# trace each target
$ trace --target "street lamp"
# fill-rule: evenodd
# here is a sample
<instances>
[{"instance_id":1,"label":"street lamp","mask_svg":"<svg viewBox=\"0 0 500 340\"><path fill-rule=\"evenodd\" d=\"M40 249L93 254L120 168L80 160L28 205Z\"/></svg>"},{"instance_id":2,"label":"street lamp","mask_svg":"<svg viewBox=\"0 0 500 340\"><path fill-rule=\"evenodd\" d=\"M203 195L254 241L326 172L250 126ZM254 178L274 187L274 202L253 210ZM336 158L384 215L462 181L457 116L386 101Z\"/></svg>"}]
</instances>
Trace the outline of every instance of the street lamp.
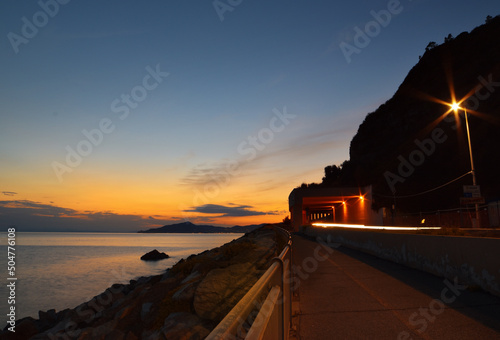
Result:
<instances>
[{"instance_id":1,"label":"street lamp","mask_svg":"<svg viewBox=\"0 0 500 340\"><path fill-rule=\"evenodd\" d=\"M469 131L468 117L468 113L466 109L467 108L462 108L458 103L454 102L451 106L451 108L456 114L459 110L463 110L465 115L466 128L468 141L468 145L470 158L471 168L472 177L474 186L477 186L476 178L476 174L474 165L473 156L471 145L470 130ZM475 208L477 224L477 227L480 227L480 223L479 204L475 202Z\"/></svg>"}]
</instances>

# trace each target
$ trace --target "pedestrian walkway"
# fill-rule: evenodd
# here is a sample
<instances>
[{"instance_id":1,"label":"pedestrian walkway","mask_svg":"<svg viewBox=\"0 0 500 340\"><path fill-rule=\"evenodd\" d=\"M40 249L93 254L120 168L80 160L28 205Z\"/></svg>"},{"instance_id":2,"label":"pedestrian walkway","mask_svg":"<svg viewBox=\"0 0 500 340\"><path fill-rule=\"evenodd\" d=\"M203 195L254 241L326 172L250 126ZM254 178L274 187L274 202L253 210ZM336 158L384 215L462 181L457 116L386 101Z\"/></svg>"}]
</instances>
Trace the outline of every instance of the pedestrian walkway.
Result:
<instances>
[{"instance_id":1,"label":"pedestrian walkway","mask_svg":"<svg viewBox=\"0 0 500 340\"><path fill-rule=\"evenodd\" d=\"M452 280L448 280L415 270L359 252L341 247L337 249L327 248L319 243L293 235L293 261L296 274L295 285L298 290L299 308L297 322L298 338L302 340L317 339L500 339L500 298L463 286Z\"/></svg>"}]
</instances>

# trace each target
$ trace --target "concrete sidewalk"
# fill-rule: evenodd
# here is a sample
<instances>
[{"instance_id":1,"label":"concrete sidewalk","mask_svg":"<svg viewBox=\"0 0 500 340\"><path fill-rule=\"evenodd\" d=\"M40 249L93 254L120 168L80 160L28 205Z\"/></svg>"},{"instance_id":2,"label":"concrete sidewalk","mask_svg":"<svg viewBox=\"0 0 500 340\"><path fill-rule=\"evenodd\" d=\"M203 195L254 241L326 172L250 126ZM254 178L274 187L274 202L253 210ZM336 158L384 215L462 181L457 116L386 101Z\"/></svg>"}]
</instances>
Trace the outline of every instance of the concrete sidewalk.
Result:
<instances>
[{"instance_id":1,"label":"concrete sidewalk","mask_svg":"<svg viewBox=\"0 0 500 340\"><path fill-rule=\"evenodd\" d=\"M296 274L295 285L298 289L299 308L297 324L298 339L493 339L500 339L500 298L462 286L452 280L443 279L362 253L344 248L334 249L326 248L318 243L293 235L293 261Z\"/></svg>"}]
</instances>

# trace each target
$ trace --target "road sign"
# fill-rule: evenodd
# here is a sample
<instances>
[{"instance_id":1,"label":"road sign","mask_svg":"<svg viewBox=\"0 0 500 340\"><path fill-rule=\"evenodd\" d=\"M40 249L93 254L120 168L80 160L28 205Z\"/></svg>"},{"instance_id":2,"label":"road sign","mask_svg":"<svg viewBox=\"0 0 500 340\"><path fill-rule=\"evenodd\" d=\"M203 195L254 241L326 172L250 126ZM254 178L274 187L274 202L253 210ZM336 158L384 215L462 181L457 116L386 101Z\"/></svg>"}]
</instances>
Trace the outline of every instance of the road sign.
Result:
<instances>
[{"instance_id":1,"label":"road sign","mask_svg":"<svg viewBox=\"0 0 500 340\"><path fill-rule=\"evenodd\" d=\"M464 192L469 192L473 194L477 194L481 193L481 187L478 185L464 185Z\"/></svg>"},{"instance_id":2,"label":"road sign","mask_svg":"<svg viewBox=\"0 0 500 340\"><path fill-rule=\"evenodd\" d=\"M483 197L462 197L460 200L460 201L462 205L473 204L484 204L485 202L485 198Z\"/></svg>"},{"instance_id":3,"label":"road sign","mask_svg":"<svg viewBox=\"0 0 500 340\"><path fill-rule=\"evenodd\" d=\"M464 185L463 188L464 194L470 194L475 198L481 198L480 187L479 185Z\"/></svg>"}]
</instances>

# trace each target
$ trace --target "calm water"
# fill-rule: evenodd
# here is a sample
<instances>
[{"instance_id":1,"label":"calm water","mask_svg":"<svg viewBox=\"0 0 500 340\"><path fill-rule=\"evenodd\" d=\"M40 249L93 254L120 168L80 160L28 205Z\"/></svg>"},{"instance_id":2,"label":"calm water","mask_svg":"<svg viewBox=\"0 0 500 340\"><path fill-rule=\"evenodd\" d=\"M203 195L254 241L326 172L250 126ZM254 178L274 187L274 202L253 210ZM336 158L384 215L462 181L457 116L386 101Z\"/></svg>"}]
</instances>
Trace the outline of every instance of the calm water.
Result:
<instances>
[{"instance_id":1,"label":"calm water","mask_svg":"<svg viewBox=\"0 0 500 340\"><path fill-rule=\"evenodd\" d=\"M242 234L129 234L107 233L24 233L18 232L16 236L16 304L17 320L26 316L38 317L38 311L55 308L57 312L66 308L72 308L100 293L114 283L127 283L134 278L164 273L165 269L170 267L182 258L216 247L242 236ZM6 243L7 235L3 231L1 244L0 275L0 300L1 328L5 325L8 308L7 299L8 295L7 248ZM140 261L140 256L154 249L167 253L171 258L155 262Z\"/></svg>"}]
</instances>

